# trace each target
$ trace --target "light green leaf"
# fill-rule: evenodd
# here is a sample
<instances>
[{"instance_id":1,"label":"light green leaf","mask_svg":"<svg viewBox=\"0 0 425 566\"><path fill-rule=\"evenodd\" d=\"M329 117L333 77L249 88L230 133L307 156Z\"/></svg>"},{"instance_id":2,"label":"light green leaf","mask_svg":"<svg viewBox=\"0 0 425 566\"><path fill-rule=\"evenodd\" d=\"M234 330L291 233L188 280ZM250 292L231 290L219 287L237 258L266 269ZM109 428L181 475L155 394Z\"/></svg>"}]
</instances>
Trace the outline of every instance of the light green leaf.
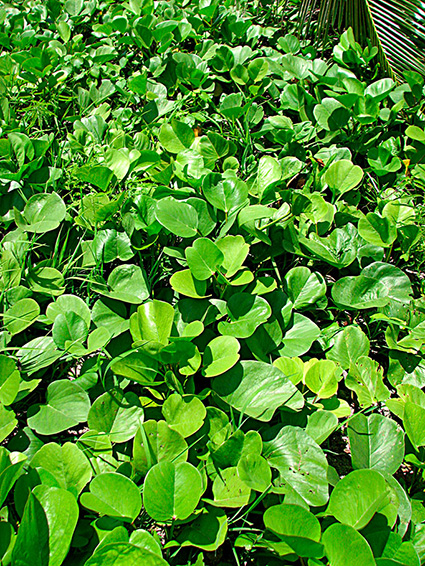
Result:
<instances>
[{"instance_id":1,"label":"light green leaf","mask_svg":"<svg viewBox=\"0 0 425 566\"><path fill-rule=\"evenodd\" d=\"M279 476L274 483L279 489L290 493L290 489L294 490L307 504L314 506L321 506L327 503L329 497L327 476L328 464L325 456L322 450L302 428L290 426L286 426L281 429L273 440L264 443L263 454L271 467L276 468L279 472Z\"/></svg>"},{"instance_id":2,"label":"light green leaf","mask_svg":"<svg viewBox=\"0 0 425 566\"><path fill-rule=\"evenodd\" d=\"M239 356L240 345L237 339L232 336L218 336L209 342L205 349L203 360L203 368L202 372L205 377L213 377L222 374L234 366L239 359L240 355Z\"/></svg>"},{"instance_id":3,"label":"light green leaf","mask_svg":"<svg viewBox=\"0 0 425 566\"><path fill-rule=\"evenodd\" d=\"M10 334L14 335L21 332L33 324L37 319L40 314L40 308L37 302L30 298L24 298L19 300L11 307L4 312L4 317L3 319L4 325Z\"/></svg>"},{"instance_id":4,"label":"light green leaf","mask_svg":"<svg viewBox=\"0 0 425 566\"><path fill-rule=\"evenodd\" d=\"M221 399L240 412L261 421L267 422L271 420L277 408L284 406L295 410L303 408L304 400L301 394L289 379L277 367L258 361L243 361L237 363L233 368L213 380L212 388Z\"/></svg>"},{"instance_id":5,"label":"light green leaf","mask_svg":"<svg viewBox=\"0 0 425 566\"><path fill-rule=\"evenodd\" d=\"M186 442L179 432L170 428L166 422L161 420L159 421L150 420L143 423L143 432L138 429L133 445L133 450L134 466L139 473L145 475L154 464L164 462L185 462L187 459L188 446Z\"/></svg>"},{"instance_id":6,"label":"light green leaf","mask_svg":"<svg viewBox=\"0 0 425 566\"><path fill-rule=\"evenodd\" d=\"M358 566L375 566L375 561L370 547L366 539L350 526L341 524L332 524L325 532L323 536L323 543L325 547L325 553L328 558L330 566L351 566L355 564Z\"/></svg>"},{"instance_id":7,"label":"light green leaf","mask_svg":"<svg viewBox=\"0 0 425 566\"><path fill-rule=\"evenodd\" d=\"M239 508L245 506L249 501L251 490L249 486L239 477L236 467L228 467L221 471L220 475L217 475L214 480L212 488L214 499L214 504L221 507Z\"/></svg>"},{"instance_id":8,"label":"light green leaf","mask_svg":"<svg viewBox=\"0 0 425 566\"><path fill-rule=\"evenodd\" d=\"M183 520L189 517L195 509L203 492L201 475L195 467L188 463L184 462L177 463L163 462L152 467L149 471L145 479L143 491L143 503L147 513L156 521L161 522L170 522L176 520Z\"/></svg>"},{"instance_id":9,"label":"light green leaf","mask_svg":"<svg viewBox=\"0 0 425 566\"><path fill-rule=\"evenodd\" d=\"M146 548L140 548L138 545L127 542L112 542L102 546L96 550L92 556L86 561L84 566L167 566L167 562L155 552Z\"/></svg>"},{"instance_id":10,"label":"light green leaf","mask_svg":"<svg viewBox=\"0 0 425 566\"><path fill-rule=\"evenodd\" d=\"M78 519L79 512L78 505L73 495L66 490L45 485L37 485L29 496L24 511L12 555L12 565L17 566L44 566L48 564L52 566L60 566L67 555Z\"/></svg>"},{"instance_id":11,"label":"light green leaf","mask_svg":"<svg viewBox=\"0 0 425 566\"><path fill-rule=\"evenodd\" d=\"M98 432L107 434L112 442L122 443L127 441L134 437L140 425L140 420L143 419L144 413L137 395L130 391L122 395L106 392L95 400L89 411L87 419L89 428Z\"/></svg>"},{"instance_id":12,"label":"light green leaf","mask_svg":"<svg viewBox=\"0 0 425 566\"><path fill-rule=\"evenodd\" d=\"M159 141L165 149L171 153L176 154L186 149L190 148L195 139L195 135L192 129L186 123L176 120L172 120L170 124L165 123L161 127L159 135Z\"/></svg>"},{"instance_id":13,"label":"light green leaf","mask_svg":"<svg viewBox=\"0 0 425 566\"><path fill-rule=\"evenodd\" d=\"M196 432L203 424L206 414L206 410L204 405L201 400L196 397L188 396L184 396L174 393L167 398L162 407L162 413L169 427L178 432L185 438L190 436Z\"/></svg>"},{"instance_id":14,"label":"light green leaf","mask_svg":"<svg viewBox=\"0 0 425 566\"><path fill-rule=\"evenodd\" d=\"M266 527L274 533L288 545L299 556L313 558L322 558L324 553L323 545L319 543L321 536L321 530L319 521L313 514L306 509L298 505L288 504L284 503L280 505L275 505L266 509L263 519Z\"/></svg>"},{"instance_id":15,"label":"light green leaf","mask_svg":"<svg viewBox=\"0 0 425 566\"><path fill-rule=\"evenodd\" d=\"M31 467L36 468L40 467L49 472L55 477L60 487L70 492L77 498L87 483L91 480L92 474L92 469L88 459L80 449L74 444L67 442L61 446L54 442L43 445L31 460Z\"/></svg>"},{"instance_id":16,"label":"light green leaf","mask_svg":"<svg viewBox=\"0 0 425 566\"><path fill-rule=\"evenodd\" d=\"M168 340L171 332L174 316L174 308L168 303L162 301L156 300L146 302L138 307L137 312L130 317L130 330L135 344L141 343L145 344L149 351L159 350L164 346L168 344Z\"/></svg>"},{"instance_id":17,"label":"light green leaf","mask_svg":"<svg viewBox=\"0 0 425 566\"><path fill-rule=\"evenodd\" d=\"M50 384L47 389L45 405L33 405L30 409L31 416L27 419L28 425L39 434L48 435L56 434L86 421L90 406L90 401L86 392L77 384L67 380L59 380Z\"/></svg>"},{"instance_id":18,"label":"light green leaf","mask_svg":"<svg viewBox=\"0 0 425 566\"><path fill-rule=\"evenodd\" d=\"M358 166L353 164L350 160L342 159L331 164L324 176L324 181L326 182L333 193L341 195L355 188L361 181L363 177L363 170Z\"/></svg>"},{"instance_id":19,"label":"light green leaf","mask_svg":"<svg viewBox=\"0 0 425 566\"><path fill-rule=\"evenodd\" d=\"M362 529L367 525L374 515L386 507L390 501L390 490L383 476L378 472L374 470L355 470L339 481L332 492L328 506L327 513L334 516L337 520L358 530Z\"/></svg>"},{"instance_id":20,"label":"light green leaf","mask_svg":"<svg viewBox=\"0 0 425 566\"><path fill-rule=\"evenodd\" d=\"M13 403L18 393L21 379L15 362L12 358L5 355L0 355L0 403L7 406Z\"/></svg>"},{"instance_id":21,"label":"light green leaf","mask_svg":"<svg viewBox=\"0 0 425 566\"><path fill-rule=\"evenodd\" d=\"M205 298L206 289L207 285L206 285L205 281L199 281L194 278L190 270L186 269L187 270L178 271L173 274L170 279L170 284L173 289L180 294L197 299Z\"/></svg>"},{"instance_id":22,"label":"light green leaf","mask_svg":"<svg viewBox=\"0 0 425 566\"><path fill-rule=\"evenodd\" d=\"M397 471L403 462L404 454L404 434L402 430L396 422L382 415L374 414L367 417L360 413L351 418L348 424L348 434L353 468L358 469L367 468L374 469L380 472L385 472L391 475Z\"/></svg>"},{"instance_id":23,"label":"light green leaf","mask_svg":"<svg viewBox=\"0 0 425 566\"><path fill-rule=\"evenodd\" d=\"M212 241L207 238L198 238L191 247L186 248L185 253L189 268L194 278L201 281L208 279L215 273L222 263L224 259L224 256L220 249Z\"/></svg>"},{"instance_id":24,"label":"light green leaf","mask_svg":"<svg viewBox=\"0 0 425 566\"><path fill-rule=\"evenodd\" d=\"M133 522L140 513L142 505L141 495L139 489L134 482L122 474L112 472L110 473L102 473L96 476L91 482L89 486L90 491L82 494L79 500L83 506L101 515L106 515L113 518L121 519L126 522Z\"/></svg>"},{"instance_id":25,"label":"light green leaf","mask_svg":"<svg viewBox=\"0 0 425 566\"><path fill-rule=\"evenodd\" d=\"M56 192L48 194L45 193L33 195L27 202L22 213L15 209L15 220L18 226L23 230L27 232L42 234L57 228L65 217L66 213L66 206L62 199Z\"/></svg>"},{"instance_id":26,"label":"light green leaf","mask_svg":"<svg viewBox=\"0 0 425 566\"><path fill-rule=\"evenodd\" d=\"M227 304L227 311L231 322L219 322L218 326L218 330L221 334L238 338L247 338L252 335L259 325L267 321L271 314L271 307L265 299L257 295L252 295L248 293L238 293L231 296Z\"/></svg>"},{"instance_id":27,"label":"light green leaf","mask_svg":"<svg viewBox=\"0 0 425 566\"><path fill-rule=\"evenodd\" d=\"M172 197L167 197L158 201L155 212L155 215L158 222L173 234L185 238L191 238L197 235L198 221L198 214L195 208L188 204L175 199Z\"/></svg>"}]
</instances>

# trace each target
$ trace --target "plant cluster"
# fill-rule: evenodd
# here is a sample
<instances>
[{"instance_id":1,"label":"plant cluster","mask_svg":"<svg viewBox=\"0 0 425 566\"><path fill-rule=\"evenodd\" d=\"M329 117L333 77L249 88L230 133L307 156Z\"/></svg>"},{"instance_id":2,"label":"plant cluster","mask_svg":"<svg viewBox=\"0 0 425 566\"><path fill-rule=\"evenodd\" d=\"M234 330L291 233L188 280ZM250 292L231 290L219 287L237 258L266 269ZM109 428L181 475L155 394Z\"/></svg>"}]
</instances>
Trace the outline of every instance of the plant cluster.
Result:
<instances>
[{"instance_id":1,"label":"plant cluster","mask_svg":"<svg viewBox=\"0 0 425 566\"><path fill-rule=\"evenodd\" d=\"M374 75L376 48L359 46L348 29L327 58L289 32L291 21L278 21L274 7L262 2L246 8L230 0L159 1L25 0L0 7L0 205L1 247L0 278L2 325L0 336L0 559L2 566L187 566L191 565L418 566L425 561L425 516L422 471L425 467L425 304L420 273L424 252L422 231L425 141L422 117L424 79L410 71L402 84Z\"/></svg>"}]
</instances>

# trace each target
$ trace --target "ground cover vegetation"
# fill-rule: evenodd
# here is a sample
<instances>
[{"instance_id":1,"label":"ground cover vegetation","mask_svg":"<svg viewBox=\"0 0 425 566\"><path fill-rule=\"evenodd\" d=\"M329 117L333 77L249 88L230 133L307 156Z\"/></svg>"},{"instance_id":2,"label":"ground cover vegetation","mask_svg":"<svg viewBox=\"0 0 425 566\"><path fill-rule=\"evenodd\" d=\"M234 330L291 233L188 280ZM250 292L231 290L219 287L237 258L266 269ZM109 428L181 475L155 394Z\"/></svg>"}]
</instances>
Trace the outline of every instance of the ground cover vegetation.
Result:
<instances>
[{"instance_id":1,"label":"ground cover vegetation","mask_svg":"<svg viewBox=\"0 0 425 566\"><path fill-rule=\"evenodd\" d=\"M0 559L3 566L259 565L418 566L425 561L424 469L425 465L425 306L421 268L424 262L423 193L425 182L424 79L416 72L405 72L401 83L383 75L375 46L357 44L349 28L324 53L307 39L300 42L296 35L296 7L212 0L103 2L75 0L2 4L0 11L0 215L1 219L0 448Z\"/></svg>"}]
</instances>

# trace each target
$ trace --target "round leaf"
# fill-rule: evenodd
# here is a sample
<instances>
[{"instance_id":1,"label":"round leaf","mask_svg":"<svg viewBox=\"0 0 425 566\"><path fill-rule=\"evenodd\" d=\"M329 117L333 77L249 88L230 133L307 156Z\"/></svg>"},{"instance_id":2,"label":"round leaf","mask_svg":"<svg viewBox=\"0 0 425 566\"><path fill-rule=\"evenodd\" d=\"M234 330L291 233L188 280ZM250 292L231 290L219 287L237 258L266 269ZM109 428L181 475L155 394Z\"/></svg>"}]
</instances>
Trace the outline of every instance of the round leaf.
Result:
<instances>
[{"instance_id":1,"label":"round leaf","mask_svg":"<svg viewBox=\"0 0 425 566\"><path fill-rule=\"evenodd\" d=\"M145 479L143 493L143 503L147 513L156 521L161 522L169 522L177 519L184 520L192 514L196 507L202 494L202 479L197 469L189 463L184 462L175 464L170 462L163 462L152 467L149 471Z\"/></svg>"},{"instance_id":2,"label":"round leaf","mask_svg":"<svg viewBox=\"0 0 425 566\"><path fill-rule=\"evenodd\" d=\"M349 160L345 159L342 159L331 164L324 176L324 181L326 182L333 193L342 195L356 187L361 181L363 177L363 171L359 166L355 165Z\"/></svg>"},{"instance_id":3,"label":"round leaf","mask_svg":"<svg viewBox=\"0 0 425 566\"><path fill-rule=\"evenodd\" d=\"M209 342L205 350L203 360L203 368L202 372L205 377L213 377L222 374L234 366L239 359L240 355L239 356L240 345L237 339L232 336L218 336Z\"/></svg>"},{"instance_id":4,"label":"round leaf","mask_svg":"<svg viewBox=\"0 0 425 566\"><path fill-rule=\"evenodd\" d=\"M178 432L185 438L192 435L201 427L206 416L206 410L201 400L196 397L187 396L183 397L175 392L167 398L162 407L162 413L169 427Z\"/></svg>"},{"instance_id":5,"label":"round leaf","mask_svg":"<svg viewBox=\"0 0 425 566\"><path fill-rule=\"evenodd\" d=\"M30 298L25 298L16 302L14 305L4 312L4 325L10 334L14 335L21 332L33 324L37 319L40 314L40 308L37 302Z\"/></svg>"},{"instance_id":6,"label":"round leaf","mask_svg":"<svg viewBox=\"0 0 425 566\"><path fill-rule=\"evenodd\" d=\"M295 410L301 408L304 404L304 400L301 394L289 379L277 367L258 361L243 361L238 363L230 370L214 379L212 387L219 397L224 401L240 412L261 421L269 422L278 407L285 406Z\"/></svg>"},{"instance_id":7,"label":"round leaf","mask_svg":"<svg viewBox=\"0 0 425 566\"><path fill-rule=\"evenodd\" d=\"M207 279L213 275L224 260L224 255L216 245L212 241L207 238L198 238L191 247L186 248L185 253L190 270L193 276L198 280L202 281Z\"/></svg>"},{"instance_id":8,"label":"round leaf","mask_svg":"<svg viewBox=\"0 0 425 566\"><path fill-rule=\"evenodd\" d=\"M354 529L350 526L341 524L332 524L325 532L323 536L323 543L325 547L325 553L328 558L330 566L351 566L355 564L358 566L375 566L375 560L371 548L365 539Z\"/></svg>"},{"instance_id":9,"label":"round leaf","mask_svg":"<svg viewBox=\"0 0 425 566\"><path fill-rule=\"evenodd\" d=\"M89 486L90 491L82 494L80 498L81 504L85 507L97 513L128 522L133 522L140 513L142 505L141 497L139 489L133 481L121 474L112 472L97 475L91 482Z\"/></svg>"},{"instance_id":10,"label":"round leaf","mask_svg":"<svg viewBox=\"0 0 425 566\"><path fill-rule=\"evenodd\" d=\"M15 219L18 226L24 231L42 234L57 228L65 217L66 213L66 206L62 199L56 192L49 194L44 193L33 195L27 202L21 215L15 208Z\"/></svg>"},{"instance_id":11,"label":"round leaf","mask_svg":"<svg viewBox=\"0 0 425 566\"><path fill-rule=\"evenodd\" d=\"M198 221L198 215L196 209L186 203L177 200L172 197L167 197L158 201L155 213L157 221L174 235L186 238L191 238L197 235Z\"/></svg>"},{"instance_id":12,"label":"round leaf","mask_svg":"<svg viewBox=\"0 0 425 566\"><path fill-rule=\"evenodd\" d=\"M337 520L358 530L364 528L372 518L374 514L378 512L386 506L389 502L389 489L385 480L381 474L374 470L357 470L350 473L338 482L331 495L328 508L327 513L334 516Z\"/></svg>"},{"instance_id":13,"label":"round leaf","mask_svg":"<svg viewBox=\"0 0 425 566\"><path fill-rule=\"evenodd\" d=\"M374 414L367 417L362 414L358 414L348 422L348 430L353 468L355 469L370 468L393 475L402 464L404 456L404 433L396 422L382 415Z\"/></svg>"},{"instance_id":14,"label":"round leaf","mask_svg":"<svg viewBox=\"0 0 425 566\"><path fill-rule=\"evenodd\" d=\"M77 384L67 380L59 380L50 384L47 389L46 400L46 405L33 405L31 408L32 415L28 417L27 421L29 426L39 434L48 435L56 434L86 421L90 406L90 401L86 392Z\"/></svg>"},{"instance_id":15,"label":"round leaf","mask_svg":"<svg viewBox=\"0 0 425 566\"><path fill-rule=\"evenodd\" d=\"M143 566L167 566L167 562L155 553L148 549L144 548L143 549L136 545L126 542L112 542L102 546L96 550L94 554L86 561L84 566L139 566L143 564Z\"/></svg>"},{"instance_id":16,"label":"round leaf","mask_svg":"<svg viewBox=\"0 0 425 566\"><path fill-rule=\"evenodd\" d=\"M323 506L328 500L328 483L327 479L328 463L322 450L302 428L287 426L281 429L273 440L264 443L263 455L268 461L270 466L277 469L280 474L276 484L284 489L287 484L311 506Z\"/></svg>"}]
</instances>

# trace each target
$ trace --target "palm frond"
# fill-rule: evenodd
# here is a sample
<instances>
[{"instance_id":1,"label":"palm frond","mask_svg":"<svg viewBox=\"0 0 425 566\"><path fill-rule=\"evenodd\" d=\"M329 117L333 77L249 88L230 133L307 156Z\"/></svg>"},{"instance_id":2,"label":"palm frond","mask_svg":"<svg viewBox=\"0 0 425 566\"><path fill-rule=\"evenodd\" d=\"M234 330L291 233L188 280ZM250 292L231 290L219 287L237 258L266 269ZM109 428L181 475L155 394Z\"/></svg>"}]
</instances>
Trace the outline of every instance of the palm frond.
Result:
<instances>
[{"instance_id":1,"label":"palm frond","mask_svg":"<svg viewBox=\"0 0 425 566\"><path fill-rule=\"evenodd\" d=\"M421 0L302 0L299 13L300 26L306 33L314 20L316 24L315 32L318 42L325 44L330 30L333 29L339 31L352 27L356 40L364 45L369 41L378 48L378 55L381 66L387 74L400 76L406 71L414 71L425 76L425 1Z\"/></svg>"}]
</instances>

